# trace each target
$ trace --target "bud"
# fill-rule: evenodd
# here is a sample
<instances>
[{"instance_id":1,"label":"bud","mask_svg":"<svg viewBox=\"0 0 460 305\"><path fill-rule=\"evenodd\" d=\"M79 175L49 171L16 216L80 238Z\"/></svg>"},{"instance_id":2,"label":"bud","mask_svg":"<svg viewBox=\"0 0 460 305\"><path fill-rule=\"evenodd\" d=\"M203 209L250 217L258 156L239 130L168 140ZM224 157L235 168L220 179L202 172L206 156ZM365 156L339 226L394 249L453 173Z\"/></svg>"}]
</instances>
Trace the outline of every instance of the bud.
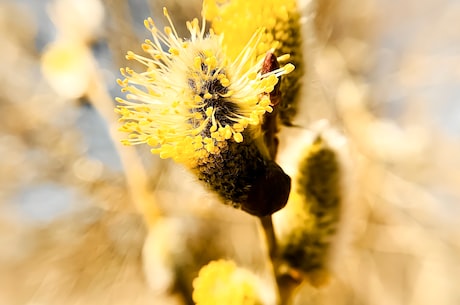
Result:
<instances>
[{"instance_id":1,"label":"bud","mask_svg":"<svg viewBox=\"0 0 460 305\"><path fill-rule=\"evenodd\" d=\"M290 269L301 273L313 286L319 286L326 282L332 267L332 258L336 257L333 252L337 250L338 229L341 223L344 206L342 205L343 197L342 179L343 175L339 155L338 147L332 146L321 134L314 138L313 143L306 143L296 165L297 169L293 177L293 188L286 208L276 215L275 222L278 228L278 235L282 259L286 262Z\"/></svg>"}]
</instances>

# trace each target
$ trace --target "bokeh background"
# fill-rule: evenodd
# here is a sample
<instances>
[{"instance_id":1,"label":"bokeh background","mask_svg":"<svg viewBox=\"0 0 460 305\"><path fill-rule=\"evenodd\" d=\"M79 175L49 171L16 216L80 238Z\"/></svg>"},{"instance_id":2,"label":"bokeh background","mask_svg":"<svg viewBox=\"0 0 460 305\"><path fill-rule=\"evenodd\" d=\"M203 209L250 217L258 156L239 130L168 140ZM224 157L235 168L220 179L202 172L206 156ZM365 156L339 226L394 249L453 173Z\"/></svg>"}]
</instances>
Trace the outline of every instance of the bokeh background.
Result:
<instances>
[{"instance_id":1,"label":"bokeh background","mask_svg":"<svg viewBox=\"0 0 460 305\"><path fill-rule=\"evenodd\" d=\"M143 20L150 15L161 24L162 7L167 6L180 32L186 34L182 23L200 15L200 1L92 0L1 0L0 10L0 304L191 304L191 283L201 266L215 258L228 258L266 278L263 248L256 219L220 204L181 167L150 154L147 147L129 148L120 146L113 99L121 95L116 80L119 76L118 68L128 65L123 56L129 49L140 53L140 43L150 34L143 28ZM460 304L460 105L460 1L317 0L301 2L303 45L306 68L302 91L301 108L295 122L299 127L281 130L282 153L289 156L289 139L294 140L299 128L306 129L323 119L348 139L346 196L350 211L346 247L336 261L336 277L320 290L304 284L297 295L296 304L441 304Z\"/></svg>"}]
</instances>

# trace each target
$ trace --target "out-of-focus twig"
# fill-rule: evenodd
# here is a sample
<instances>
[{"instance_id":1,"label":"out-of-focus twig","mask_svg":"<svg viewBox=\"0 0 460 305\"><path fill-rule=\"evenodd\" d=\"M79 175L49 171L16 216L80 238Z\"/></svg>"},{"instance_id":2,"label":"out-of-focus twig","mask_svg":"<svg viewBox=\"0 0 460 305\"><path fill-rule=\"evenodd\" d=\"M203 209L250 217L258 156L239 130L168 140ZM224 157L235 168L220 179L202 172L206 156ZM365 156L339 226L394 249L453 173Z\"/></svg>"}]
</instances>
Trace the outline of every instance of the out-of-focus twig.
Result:
<instances>
[{"instance_id":1,"label":"out-of-focus twig","mask_svg":"<svg viewBox=\"0 0 460 305\"><path fill-rule=\"evenodd\" d=\"M108 127L110 135L113 140L114 145L118 153L125 172L127 185L132 197L132 199L140 213L142 214L147 225L153 224L160 214L160 212L155 202L154 194L149 190L148 183L148 176L135 148L123 146L120 141L123 135L117 129L118 124L116 115L114 112L112 99L104 87L100 75L95 71L92 76L91 86L88 89L87 95L92 104L100 114Z\"/></svg>"}]
</instances>

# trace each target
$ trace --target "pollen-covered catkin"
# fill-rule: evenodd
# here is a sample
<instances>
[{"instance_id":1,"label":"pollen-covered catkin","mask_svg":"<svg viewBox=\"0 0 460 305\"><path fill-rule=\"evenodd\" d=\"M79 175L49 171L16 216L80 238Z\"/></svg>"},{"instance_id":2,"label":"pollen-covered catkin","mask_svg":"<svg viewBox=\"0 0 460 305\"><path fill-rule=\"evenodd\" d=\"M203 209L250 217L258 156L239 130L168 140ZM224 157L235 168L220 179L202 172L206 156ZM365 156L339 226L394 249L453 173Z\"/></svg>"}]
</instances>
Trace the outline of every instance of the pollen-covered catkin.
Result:
<instances>
[{"instance_id":1,"label":"pollen-covered catkin","mask_svg":"<svg viewBox=\"0 0 460 305\"><path fill-rule=\"evenodd\" d=\"M269 95L277 84L281 75L287 75L295 69L290 63L269 71L261 71L264 58L258 58L258 51L261 47L264 28L255 29L237 52L232 54L222 43L224 37L213 32L205 33L205 21L200 25L198 19L186 23L191 35L189 39L179 38L168 12L164 8L164 14L170 24L161 32L150 17L144 24L153 36L145 41L143 48L148 57L128 52L127 59L137 61L146 66L145 71L137 72L130 68L120 69L124 79L118 81L127 99L118 98L117 110L123 123L121 130L130 134L123 142L128 145L145 143L152 147L152 153L157 154L162 158L171 158L193 172L225 201L254 215L262 216L272 213L285 205L290 189L290 178L267 156L265 148L255 144L262 133L262 126L265 113L273 111ZM263 190L277 183L280 188Z\"/></svg>"}]
</instances>

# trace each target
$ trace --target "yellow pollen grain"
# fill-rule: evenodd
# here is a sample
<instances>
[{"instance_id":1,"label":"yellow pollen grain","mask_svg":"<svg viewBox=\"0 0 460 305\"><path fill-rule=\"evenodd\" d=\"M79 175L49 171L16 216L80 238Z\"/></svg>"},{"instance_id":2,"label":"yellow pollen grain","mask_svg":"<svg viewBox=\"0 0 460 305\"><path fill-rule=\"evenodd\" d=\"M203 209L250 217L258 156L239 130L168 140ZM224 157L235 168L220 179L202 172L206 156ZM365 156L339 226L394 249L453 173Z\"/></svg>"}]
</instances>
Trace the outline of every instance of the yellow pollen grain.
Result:
<instances>
[{"instance_id":1,"label":"yellow pollen grain","mask_svg":"<svg viewBox=\"0 0 460 305\"><path fill-rule=\"evenodd\" d=\"M230 85L230 81L226 78L222 78L220 82L221 82L222 86L227 87Z\"/></svg>"},{"instance_id":2,"label":"yellow pollen grain","mask_svg":"<svg viewBox=\"0 0 460 305\"><path fill-rule=\"evenodd\" d=\"M161 159L165 159L170 158L174 155L172 151L168 150L164 151L166 150L162 150L159 155Z\"/></svg>"},{"instance_id":3,"label":"yellow pollen grain","mask_svg":"<svg viewBox=\"0 0 460 305\"><path fill-rule=\"evenodd\" d=\"M178 49L174 48L170 48L169 51L172 55L178 56L180 53Z\"/></svg>"},{"instance_id":4,"label":"yellow pollen grain","mask_svg":"<svg viewBox=\"0 0 460 305\"><path fill-rule=\"evenodd\" d=\"M284 54L280 56L276 59L280 62L283 62L288 60L290 58L290 54Z\"/></svg>"},{"instance_id":5,"label":"yellow pollen grain","mask_svg":"<svg viewBox=\"0 0 460 305\"><path fill-rule=\"evenodd\" d=\"M172 31L171 27L167 26L165 28L164 26L164 31L166 35L170 36L172 35Z\"/></svg>"},{"instance_id":6,"label":"yellow pollen grain","mask_svg":"<svg viewBox=\"0 0 460 305\"><path fill-rule=\"evenodd\" d=\"M211 57L207 57L205 60L206 65L208 66L209 70L211 70L215 69L217 65L217 61L215 56L209 56Z\"/></svg>"},{"instance_id":7,"label":"yellow pollen grain","mask_svg":"<svg viewBox=\"0 0 460 305\"><path fill-rule=\"evenodd\" d=\"M239 143L243 142L243 137L241 133L238 132L234 134L233 137L236 142Z\"/></svg>"},{"instance_id":8,"label":"yellow pollen grain","mask_svg":"<svg viewBox=\"0 0 460 305\"><path fill-rule=\"evenodd\" d=\"M150 146L156 146L158 145L158 141L155 139L151 137L147 140L147 144Z\"/></svg>"},{"instance_id":9,"label":"yellow pollen grain","mask_svg":"<svg viewBox=\"0 0 460 305\"><path fill-rule=\"evenodd\" d=\"M193 148L196 150L202 149L204 145L203 144L201 141L200 142L196 142L193 144Z\"/></svg>"},{"instance_id":10,"label":"yellow pollen grain","mask_svg":"<svg viewBox=\"0 0 460 305\"><path fill-rule=\"evenodd\" d=\"M251 73L247 75L249 76L247 76L249 80L255 80L257 76L257 72L251 72Z\"/></svg>"},{"instance_id":11,"label":"yellow pollen grain","mask_svg":"<svg viewBox=\"0 0 460 305\"><path fill-rule=\"evenodd\" d=\"M214 54L211 50L207 49L206 49L204 50L203 51L203 52L206 58L208 58L214 56Z\"/></svg>"},{"instance_id":12,"label":"yellow pollen grain","mask_svg":"<svg viewBox=\"0 0 460 305\"><path fill-rule=\"evenodd\" d=\"M213 153L214 151L215 146L213 142L211 142L207 144L206 143L205 147L208 152Z\"/></svg>"},{"instance_id":13,"label":"yellow pollen grain","mask_svg":"<svg viewBox=\"0 0 460 305\"><path fill-rule=\"evenodd\" d=\"M197 56L196 56L193 61L193 65L196 70L201 70L201 57Z\"/></svg>"},{"instance_id":14,"label":"yellow pollen grain","mask_svg":"<svg viewBox=\"0 0 460 305\"><path fill-rule=\"evenodd\" d=\"M206 116L209 117L212 115L214 110L213 107L208 107L205 112Z\"/></svg>"},{"instance_id":15,"label":"yellow pollen grain","mask_svg":"<svg viewBox=\"0 0 460 305\"><path fill-rule=\"evenodd\" d=\"M201 103L202 99L199 95L195 95L194 98L194 102L197 104Z\"/></svg>"},{"instance_id":16,"label":"yellow pollen grain","mask_svg":"<svg viewBox=\"0 0 460 305\"><path fill-rule=\"evenodd\" d=\"M227 138L227 140L231 138L233 134L229 126L226 126L224 132L224 136L226 140Z\"/></svg>"},{"instance_id":17,"label":"yellow pollen grain","mask_svg":"<svg viewBox=\"0 0 460 305\"><path fill-rule=\"evenodd\" d=\"M199 120L203 118L203 116L200 112L196 112L193 114L193 118Z\"/></svg>"},{"instance_id":18,"label":"yellow pollen grain","mask_svg":"<svg viewBox=\"0 0 460 305\"><path fill-rule=\"evenodd\" d=\"M284 69L285 73L291 73L295 68L295 66L294 65L289 63L290 64L286 64L284 67Z\"/></svg>"}]
</instances>

